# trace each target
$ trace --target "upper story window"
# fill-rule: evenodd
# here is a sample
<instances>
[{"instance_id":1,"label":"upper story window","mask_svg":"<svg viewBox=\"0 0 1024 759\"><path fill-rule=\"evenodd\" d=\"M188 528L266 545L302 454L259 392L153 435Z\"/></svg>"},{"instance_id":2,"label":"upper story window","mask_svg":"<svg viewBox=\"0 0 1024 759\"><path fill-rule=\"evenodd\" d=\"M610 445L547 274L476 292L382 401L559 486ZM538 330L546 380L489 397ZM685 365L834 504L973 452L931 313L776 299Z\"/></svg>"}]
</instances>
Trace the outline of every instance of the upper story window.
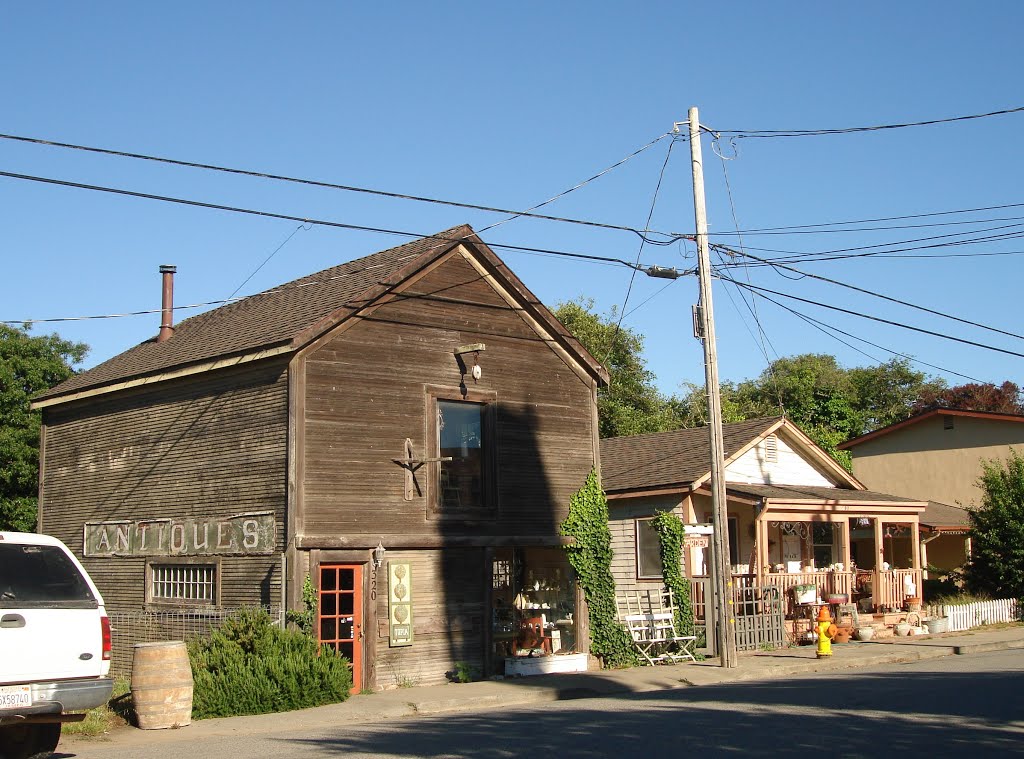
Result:
<instances>
[{"instance_id":1,"label":"upper story window","mask_svg":"<svg viewBox=\"0 0 1024 759\"><path fill-rule=\"evenodd\" d=\"M484 404L459 401L439 400L437 404L439 448L439 455L443 458L450 457L452 461L441 461L440 466L439 500L441 509L446 511L480 507L484 505Z\"/></svg>"},{"instance_id":2,"label":"upper story window","mask_svg":"<svg viewBox=\"0 0 1024 759\"><path fill-rule=\"evenodd\" d=\"M435 422L434 436L434 456L442 460L436 463L432 509L437 514L479 514L495 507L496 500L494 494L494 447L492 418L494 410L492 394L468 392L465 398L460 394L437 390L430 394Z\"/></svg>"}]
</instances>

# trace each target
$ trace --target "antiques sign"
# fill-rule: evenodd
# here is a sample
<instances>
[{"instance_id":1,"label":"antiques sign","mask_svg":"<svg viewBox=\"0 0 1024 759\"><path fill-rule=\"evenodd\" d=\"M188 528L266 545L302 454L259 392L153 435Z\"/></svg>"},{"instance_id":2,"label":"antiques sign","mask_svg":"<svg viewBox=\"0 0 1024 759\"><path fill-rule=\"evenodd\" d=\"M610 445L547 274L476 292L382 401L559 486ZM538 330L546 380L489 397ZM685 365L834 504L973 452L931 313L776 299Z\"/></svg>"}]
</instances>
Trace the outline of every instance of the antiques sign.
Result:
<instances>
[{"instance_id":1,"label":"antiques sign","mask_svg":"<svg viewBox=\"0 0 1024 759\"><path fill-rule=\"evenodd\" d=\"M388 562L389 610L389 645L393 647L402 646L410 646L413 642L413 629L411 588L411 565L407 562L396 562Z\"/></svg>"},{"instance_id":2,"label":"antiques sign","mask_svg":"<svg viewBox=\"0 0 1024 759\"><path fill-rule=\"evenodd\" d=\"M84 529L84 556L91 557L136 556L185 556L269 554L274 552L276 539L276 524L273 512L254 512L226 517L163 519L86 523Z\"/></svg>"}]
</instances>

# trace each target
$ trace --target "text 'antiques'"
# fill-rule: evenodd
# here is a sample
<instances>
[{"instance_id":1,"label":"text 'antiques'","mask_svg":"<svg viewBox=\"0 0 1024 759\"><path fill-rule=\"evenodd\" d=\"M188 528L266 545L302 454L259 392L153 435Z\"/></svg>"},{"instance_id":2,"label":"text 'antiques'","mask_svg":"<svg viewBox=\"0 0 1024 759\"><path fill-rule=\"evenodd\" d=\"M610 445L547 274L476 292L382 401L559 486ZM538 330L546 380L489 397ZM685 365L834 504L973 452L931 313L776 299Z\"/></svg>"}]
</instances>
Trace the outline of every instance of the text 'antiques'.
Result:
<instances>
[{"instance_id":1,"label":"text 'antiques'","mask_svg":"<svg viewBox=\"0 0 1024 759\"><path fill-rule=\"evenodd\" d=\"M270 511L215 518L160 519L95 523L85 523L84 546L85 557L136 556L184 556L269 554L275 550L275 517Z\"/></svg>"}]
</instances>

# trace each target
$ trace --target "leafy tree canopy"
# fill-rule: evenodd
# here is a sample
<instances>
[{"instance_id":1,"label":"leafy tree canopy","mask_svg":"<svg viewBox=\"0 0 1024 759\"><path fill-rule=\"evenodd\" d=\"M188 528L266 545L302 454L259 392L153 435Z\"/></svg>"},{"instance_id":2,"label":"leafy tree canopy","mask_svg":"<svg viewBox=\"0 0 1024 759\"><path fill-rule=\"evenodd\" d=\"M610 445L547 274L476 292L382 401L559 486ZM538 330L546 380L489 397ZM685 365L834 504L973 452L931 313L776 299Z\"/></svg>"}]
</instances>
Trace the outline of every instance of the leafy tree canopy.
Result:
<instances>
[{"instance_id":1,"label":"leafy tree canopy","mask_svg":"<svg viewBox=\"0 0 1024 759\"><path fill-rule=\"evenodd\" d=\"M966 577L971 590L992 595L997 598L1024 598L1024 457L1012 448L1008 460L983 462L983 474L978 480L983 492L982 504L970 513L972 532L972 556L966 568Z\"/></svg>"},{"instance_id":2,"label":"leafy tree canopy","mask_svg":"<svg viewBox=\"0 0 1024 759\"><path fill-rule=\"evenodd\" d=\"M676 406L668 401L655 387L653 373L648 370L642 356L643 338L628 328L617 326L618 319L615 309L605 318L595 313L593 299L578 299L560 304L552 312L609 371L610 384L598 392L599 430L601 438L671 430L683 426L676 412Z\"/></svg>"},{"instance_id":3,"label":"leafy tree canopy","mask_svg":"<svg viewBox=\"0 0 1024 759\"><path fill-rule=\"evenodd\" d=\"M27 328L12 327L0 324L0 530L32 531L36 524L40 428L40 413L30 409L30 400L36 394L54 386L74 374L73 366L83 360L89 348L84 344L65 341L57 335L30 336Z\"/></svg>"},{"instance_id":4,"label":"leafy tree canopy","mask_svg":"<svg viewBox=\"0 0 1024 759\"><path fill-rule=\"evenodd\" d=\"M937 391L945 386L939 380L927 380L925 374L911 369L908 360L898 359L875 366L848 369L841 367L834 356L823 354L804 354L775 360L758 378L737 383L726 382L722 386L723 421L737 421L779 414L783 412L821 447L846 466L850 466L849 454L836 448L840 443L869 431L907 418L915 401L925 391ZM706 395L703 388L692 386L678 403L679 413L688 427L706 423Z\"/></svg>"},{"instance_id":5,"label":"leafy tree canopy","mask_svg":"<svg viewBox=\"0 0 1024 759\"><path fill-rule=\"evenodd\" d=\"M953 387L929 389L922 393L914 405L913 412L917 413L932 408L945 408L1015 414L1024 414L1024 406L1021 389L1013 382L1007 381L1000 385L970 383Z\"/></svg>"}]
</instances>

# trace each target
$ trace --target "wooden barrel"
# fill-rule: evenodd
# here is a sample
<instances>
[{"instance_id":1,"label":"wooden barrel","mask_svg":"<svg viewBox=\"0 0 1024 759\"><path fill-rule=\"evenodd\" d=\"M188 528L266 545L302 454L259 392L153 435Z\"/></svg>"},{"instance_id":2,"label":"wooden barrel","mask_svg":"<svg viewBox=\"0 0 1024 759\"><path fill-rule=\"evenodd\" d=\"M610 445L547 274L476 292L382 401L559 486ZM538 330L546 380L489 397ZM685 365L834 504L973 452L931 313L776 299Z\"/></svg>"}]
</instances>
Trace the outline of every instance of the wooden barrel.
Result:
<instances>
[{"instance_id":1,"label":"wooden barrel","mask_svg":"<svg viewBox=\"0 0 1024 759\"><path fill-rule=\"evenodd\" d=\"M143 729L175 728L190 724L193 698L193 680L186 645L183 641L168 641L164 642L134 644L134 650L131 690L138 726Z\"/></svg>"}]
</instances>

